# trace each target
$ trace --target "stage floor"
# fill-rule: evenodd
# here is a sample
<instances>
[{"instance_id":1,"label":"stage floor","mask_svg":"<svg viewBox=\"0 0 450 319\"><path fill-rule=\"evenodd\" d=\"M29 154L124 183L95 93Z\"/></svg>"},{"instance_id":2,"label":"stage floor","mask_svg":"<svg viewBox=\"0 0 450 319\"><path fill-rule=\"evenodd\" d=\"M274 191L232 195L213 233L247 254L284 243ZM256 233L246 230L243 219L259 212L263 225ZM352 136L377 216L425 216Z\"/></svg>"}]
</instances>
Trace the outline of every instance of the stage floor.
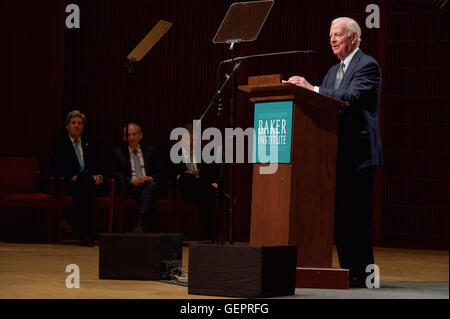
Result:
<instances>
[{"instance_id":1,"label":"stage floor","mask_svg":"<svg viewBox=\"0 0 450 319\"><path fill-rule=\"evenodd\" d=\"M149 299L213 299L222 297L189 295L187 286L154 281L99 280L98 267L99 247L82 247L74 243L68 243L55 245L45 244L29 244L0 242L0 298L5 299ZM449 258L448 251L440 251L386 248L374 247L375 263L380 267L380 276L381 280L380 289L350 289L346 291L336 290L296 289L296 294L285 298L339 299L344 298L351 299L356 298L375 299L380 298L411 299L432 299L449 298L448 284L449 272ZM80 289L74 288L70 289L66 287L66 278L69 274L66 270L66 265L77 264L80 270ZM187 246L183 248L183 270L188 274L188 256L189 250ZM338 259L334 250L333 267L338 268Z\"/></svg>"}]
</instances>

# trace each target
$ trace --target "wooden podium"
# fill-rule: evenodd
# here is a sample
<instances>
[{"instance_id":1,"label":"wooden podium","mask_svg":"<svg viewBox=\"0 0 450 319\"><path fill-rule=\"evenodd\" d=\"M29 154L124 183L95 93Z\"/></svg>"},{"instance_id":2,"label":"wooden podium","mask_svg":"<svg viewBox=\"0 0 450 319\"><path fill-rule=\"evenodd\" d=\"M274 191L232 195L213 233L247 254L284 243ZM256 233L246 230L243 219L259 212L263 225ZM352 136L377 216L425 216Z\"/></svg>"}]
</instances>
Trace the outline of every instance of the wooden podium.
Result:
<instances>
[{"instance_id":1,"label":"wooden podium","mask_svg":"<svg viewBox=\"0 0 450 319\"><path fill-rule=\"evenodd\" d=\"M248 93L251 102L256 103L274 101L293 101L290 164L279 164L275 174L260 174L260 168L268 164L253 164L253 175L250 245L259 246L297 245L297 272L296 287L302 288L348 289L348 270L332 268L336 166L338 119L338 112L346 103L289 83L281 83L281 75L269 75L263 76L249 77L248 84L238 88Z\"/></svg>"}]
</instances>

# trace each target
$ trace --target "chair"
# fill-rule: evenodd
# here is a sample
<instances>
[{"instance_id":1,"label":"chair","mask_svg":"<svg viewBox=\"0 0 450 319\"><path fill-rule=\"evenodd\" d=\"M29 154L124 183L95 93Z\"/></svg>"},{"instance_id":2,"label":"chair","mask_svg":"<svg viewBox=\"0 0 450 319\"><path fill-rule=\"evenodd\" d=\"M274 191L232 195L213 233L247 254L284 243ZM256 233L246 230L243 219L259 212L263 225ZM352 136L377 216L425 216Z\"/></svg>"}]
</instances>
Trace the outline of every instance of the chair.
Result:
<instances>
[{"instance_id":1,"label":"chair","mask_svg":"<svg viewBox=\"0 0 450 319\"><path fill-rule=\"evenodd\" d=\"M176 183L176 198L175 221L175 232L184 234L183 237L184 240L202 240L201 218L199 209L197 204L192 202L183 201L181 198L181 194L180 185L178 181Z\"/></svg>"},{"instance_id":2,"label":"chair","mask_svg":"<svg viewBox=\"0 0 450 319\"><path fill-rule=\"evenodd\" d=\"M175 232L184 234L183 237L184 240L204 240L202 232L203 232L201 225L202 223L200 211L198 204L193 202L183 200L181 194L181 188L178 180L175 182L176 186L176 196L175 203L176 201L175 218ZM215 196L219 195L219 206L214 207L211 218L212 236L220 242L223 240L226 228L224 222L225 218L224 213L223 201L222 197L226 196L217 190Z\"/></svg>"},{"instance_id":3,"label":"chair","mask_svg":"<svg viewBox=\"0 0 450 319\"><path fill-rule=\"evenodd\" d=\"M53 240L53 223L55 215L57 203L54 194L54 178L41 175L39 169L39 164L38 159L34 158L10 157L0 157L0 207L11 207L38 208L45 209L48 217L48 240L50 244ZM2 210L6 214L9 210ZM42 189L45 185L46 190Z\"/></svg>"},{"instance_id":4,"label":"chair","mask_svg":"<svg viewBox=\"0 0 450 319\"><path fill-rule=\"evenodd\" d=\"M98 196L94 203L94 211L101 209L103 210L105 209L108 211L107 216L108 232L112 234L113 228L113 224L115 204L115 180L111 178L106 178L105 182L108 188L108 194L103 196ZM73 197L71 196L64 195L64 179L62 176L59 181L58 209L58 233L57 241L61 243L62 237L62 229L59 225L62 220L62 212L64 208L73 208Z\"/></svg>"},{"instance_id":5,"label":"chair","mask_svg":"<svg viewBox=\"0 0 450 319\"><path fill-rule=\"evenodd\" d=\"M118 218L117 223L119 232L124 232L124 211L131 211L135 212L138 211L138 205L137 201L133 199L126 196L126 186L127 188L126 181L122 180L117 182L120 183L120 187L118 201ZM156 213L167 212L166 224L166 228L167 232L171 232L172 228L171 223L171 217L173 209L172 190L172 184L169 180L167 183L167 198L158 199L156 206Z\"/></svg>"}]
</instances>

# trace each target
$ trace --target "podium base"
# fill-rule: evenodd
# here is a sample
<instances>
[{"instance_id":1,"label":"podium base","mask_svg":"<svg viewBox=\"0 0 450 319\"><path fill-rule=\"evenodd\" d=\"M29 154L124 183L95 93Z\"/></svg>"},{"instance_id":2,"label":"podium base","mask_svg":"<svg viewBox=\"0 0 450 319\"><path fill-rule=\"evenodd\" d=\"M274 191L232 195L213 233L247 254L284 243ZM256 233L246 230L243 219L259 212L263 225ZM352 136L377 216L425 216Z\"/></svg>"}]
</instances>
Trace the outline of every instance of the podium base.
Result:
<instances>
[{"instance_id":1,"label":"podium base","mask_svg":"<svg viewBox=\"0 0 450 319\"><path fill-rule=\"evenodd\" d=\"M328 289L349 289L349 272L347 269L327 268L312 268L296 267L296 288Z\"/></svg>"}]
</instances>

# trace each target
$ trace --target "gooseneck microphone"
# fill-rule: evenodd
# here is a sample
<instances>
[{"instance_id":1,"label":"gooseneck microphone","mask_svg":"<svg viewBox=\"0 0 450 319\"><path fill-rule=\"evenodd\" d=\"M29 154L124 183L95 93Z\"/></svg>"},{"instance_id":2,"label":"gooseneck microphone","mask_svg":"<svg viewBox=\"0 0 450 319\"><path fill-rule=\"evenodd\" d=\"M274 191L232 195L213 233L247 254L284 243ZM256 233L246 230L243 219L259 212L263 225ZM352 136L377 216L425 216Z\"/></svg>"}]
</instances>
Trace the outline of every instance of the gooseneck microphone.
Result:
<instances>
[{"instance_id":1,"label":"gooseneck microphone","mask_svg":"<svg viewBox=\"0 0 450 319\"><path fill-rule=\"evenodd\" d=\"M279 52L260 54L252 55L241 57L237 57L233 59L229 59L221 61L219 64L230 63L240 61L251 58L262 57L279 55L294 54L296 53L311 54L315 52L312 50L296 50L294 51L289 51Z\"/></svg>"}]
</instances>

